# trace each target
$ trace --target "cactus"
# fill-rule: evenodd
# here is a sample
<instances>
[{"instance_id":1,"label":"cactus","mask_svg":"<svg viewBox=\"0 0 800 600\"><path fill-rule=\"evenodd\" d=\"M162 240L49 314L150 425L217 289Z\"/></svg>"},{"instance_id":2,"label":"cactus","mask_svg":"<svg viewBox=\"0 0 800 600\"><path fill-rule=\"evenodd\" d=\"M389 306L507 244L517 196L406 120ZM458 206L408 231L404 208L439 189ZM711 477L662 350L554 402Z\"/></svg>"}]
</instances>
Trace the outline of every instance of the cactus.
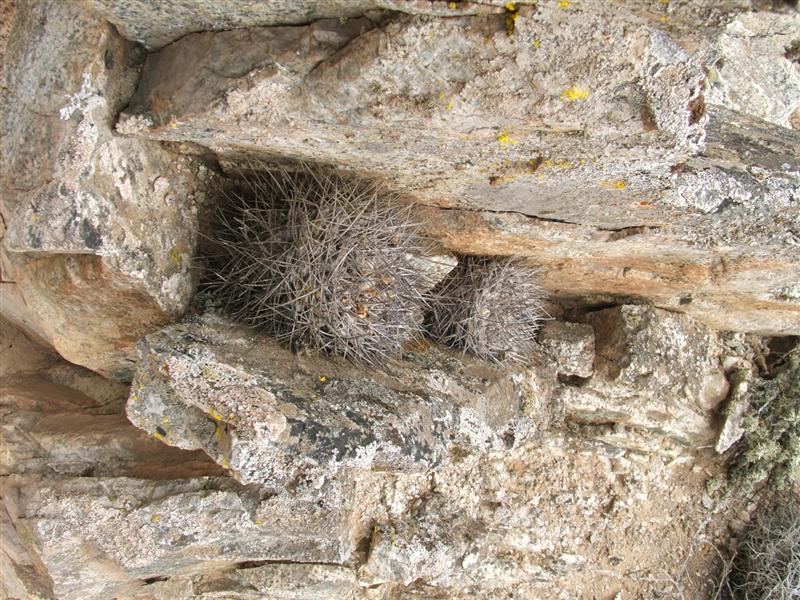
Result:
<instances>
[{"instance_id":1,"label":"cactus","mask_svg":"<svg viewBox=\"0 0 800 600\"><path fill-rule=\"evenodd\" d=\"M523 362L528 354L535 346L535 339L541 320L547 315L542 306L545 294L536 282L536 270L515 259L464 255L459 258L459 264L434 290L431 310L426 317L426 330L432 338L446 345L494 362Z\"/></svg>"},{"instance_id":2,"label":"cactus","mask_svg":"<svg viewBox=\"0 0 800 600\"><path fill-rule=\"evenodd\" d=\"M430 276L414 267L413 258L425 252L425 241L411 217L411 206L401 204L375 184L347 177L330 169L301 164L297 170L251 165L238 183L227 189L217 209L213 235L216 251L206 258L209 266L204 289L227 314L240 321L263 329L295 350L309 349L373 364L398 354L404 342L420 333L427 293L434 284Z\"/></svg>"}]
</instances>

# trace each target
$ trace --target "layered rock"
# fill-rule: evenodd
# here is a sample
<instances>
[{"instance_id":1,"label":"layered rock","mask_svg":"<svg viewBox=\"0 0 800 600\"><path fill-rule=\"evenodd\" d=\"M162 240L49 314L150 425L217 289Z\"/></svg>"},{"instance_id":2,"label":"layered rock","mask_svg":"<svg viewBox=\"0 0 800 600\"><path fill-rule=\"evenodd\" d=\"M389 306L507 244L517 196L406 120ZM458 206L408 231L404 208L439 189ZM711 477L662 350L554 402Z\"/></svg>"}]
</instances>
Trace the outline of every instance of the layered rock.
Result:
<instances>
[{"instance_id":1,"label":"layered rock","mask_svg":"<svg viewBox=\"0 0 800 600\"><path fill-rule=\"evenodd\" d=\"M267 337L210 316L200 322L175 325L145 338L140 346L141 358L127 406L129 420L166 443L185 449L201 449L245 483L256 483L282 489L299 481L322 481L353 469L398 472L423 472L442 463L453 444L482 450L517 443L515 428L528 396L536 401L537 373L505 372L473 360L457 361L433 348L410 363L387 364L383 372L321 357L294 355Z\"/></svg>"},{"instance_id":2,"label":"layered rock","mask_svg":"<svg viewBox=\"0 0 800 600\"><path fill-rule=\"evenodd\" d=\"M151 593L156 600L211 600L223 593L230 599L268 598L278 600L356 600L367 597L357 581L355 570L351 568L329 565L266 564L214 574L178 577L151 586Z\"/></svg>"},{"instance_id":3,"label":"layered rock","mask_svg":"<svg viewBox=\"0 0 800 600\"><path fill-rule=\"evenodd\" d=\"M316 483L280 496L260 486L243 486L230 478L202 452L189 452L168 446L135 427L120 412L119 386L107 387L99 376L59 361L47 353L37 352L4 327L0 337L16 369L0 380L0 479L2 547L0 554L0 588L7 597L105 599L120 597L151 597L148 584L177 575L200 574L228 569L255 561L343 564L353 560L362 527L351 514L353 485L349 480ZM325 582L325 569L321 569L319 586ZM330 589L337 589L336 572Z\"/></svg>"},{"instance_id":4,"label":"layered rock","mask_svg":"<svg viewBox=\"0 0 800 600\"><path fill-rule=\"evenodd\" d=\"M712 443L717 433L714 421L714 411L727 395L729 387L721 362L722 348L715 334L685 315L642 306L625 306L588 313L584 319L593 327L596 342L595 375L578 385L563 386L557 393L568 419L578 423L610 426L616 425L666 436L686 445L702 446Z\"/></svg>"},{"instance_id":5,"label":"layered rock","mask_svg":"<svg viewBox=\"0 0 800 600\"><path fill-rule=\"evenodd\" d=\"M0 257L3 274L3 314L71 361L118 379L129 379L133 344L143 334L170 321L184 311L194 287L190 268L198 233L197 217L211 179L208 170L194 159L172 153L157 143L119 138L110 126L134 89L143 55L134 45L120 37L109 23L74 5L60 2L19 2L12 25L4 58L0 182L2 192L3 242Z\"/></svg>"},{"instance_id":6,"label":"layered rock","mask_svg":"<svg viewBox=\"0 0 800 600\"><path fill-rule=\"evenodd\" d=\"M800 331L800 309L790 288L800 275L796 251L798 166L794 150L800 141L796 131L759 119L769 115L756 105L719 99L727 108L708 103L705 55L682 48L715 41L721 21L708 18L690 34L691 10L683 6L645 10L596 2L552 3L507 14L430 19L394 15L290 27L271 27L188 35L148 56L138 90L117 125L118 131L140 138L201 143L232 164L243 156L282 157L318 161L381 179L418 202L437 207L424 213L431 232L455 252L526 255L543 266L543 284L563 298L593 295L602 301L638 298L695 316L716 328L783 334ZM753 30L779 20L784 34L773 46L790 39L798 17L760 13L744 19ZM782 105L794 106L799 96L790 84L781 88ZM755 34L741 43L760 44ZM719 41L722 53L732 32Z\"/></svg>"}]
</instances>

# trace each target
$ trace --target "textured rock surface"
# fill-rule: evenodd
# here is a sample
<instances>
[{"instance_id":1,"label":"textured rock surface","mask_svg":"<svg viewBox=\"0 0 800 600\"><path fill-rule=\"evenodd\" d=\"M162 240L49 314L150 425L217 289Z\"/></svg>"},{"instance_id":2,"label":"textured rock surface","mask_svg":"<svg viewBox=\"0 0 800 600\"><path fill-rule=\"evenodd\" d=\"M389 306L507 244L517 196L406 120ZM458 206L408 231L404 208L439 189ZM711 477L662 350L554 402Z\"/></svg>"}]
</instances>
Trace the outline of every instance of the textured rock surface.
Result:
<instances>
[{"instance_id":1,"label":"textured rock surface","mask_svg":"<svg viewBox=\"0 0 800 600\"><path fill-rule=\"evenodd\" d=\"M395 512L388 511L372 538L368 558L358 573L362 582L386 591L388 598L585 598L621 594L636 597L636 585L645 598L658 596L656 582L635 584L628 573L641 567L653 573L653 566L642 556L669 555L686 531L692 536L695 506L701 498L685 493L689 481L706 477L656 454L607 453L605 447L552 434L507 452L465 457L442 468L419 486L395 492L393 497L406 496L408 504ZM700 508L700 519L708 517L708 510ZM661 590L668 598L672 591L667 585ZM698 589L695 597L706 597Z\"/></svg>"},{"instance_id":2,"label":"textured rock surface","mask_svg":"<svg viewBox=\"0 0 800 600\"><path fill-rule=\"evenodd\" d=\"M103 414L106 408L74 388L56 384L42 377L29 377L9 382L0 382L0 476L17 473L62 476L92 475L97 476L122 475L158 477L159 473L168 472L174 477L180 470L185 477L208 473L209 465L203 454L182 452L167 448L131 425L123 414Z\"/></svg>"},{"instance_id":3,"label":"textured rock surface","mask_svg":"<svg viewBox=\"0 0 800 600\"><path fill-rule=\"evenodd\" d=\"M588 377L592 375L594 369L595 351L595 336L594 331L590 325L557 321L551 321L543 325L539 337L541 348L551 359L550 365L559 374L569 376Z\"/></svg>"},{"instance_id":4,"label":"textured rock surface","mask_svg":"<svg viewBox=\"0 0 800 600\"><path fill-rule=\"evenodd\" d=\"M762 120L761 105L728 104L741 113L707 103L706 54L681 48L715 43L724 12L745 9L732 3L691 33L692 7L657 5L652 12L595 2L547 4L520 8L512 36L506 33L506 15L423 19L409 16L269 28L189 35L148 56L137 92L116 129L139 138L196 142L233 161L244 154L318 160L382 179L421 203L448 208L427 213L431 232L455 252L522 254L547 267L543 279L548 289L562 296L596 294L619 301L638 297L694 315L715 327L777 335L800 331L800 305L784 291L800 277L798 261L798 132ZM755 28L776 20L790 28L798 17L760 13L746 19ZM794 88L787 83L784 103L794 103ZM252 48L251 35L263 50Z\"/></svg>"},{"instance_id":5,"label":"textured rock surface","mask_svg":"<svg viewBox=\"0 0 800 600\"><path fill-rule=\"evenodd\" d=\"M707 93L709 101L736 110L743 111L780 126L800 129L800 72L797 67L798 40L800 40L800 19L795 15L767 15L747 14L739 17L729 24L718 42L713 70L709 77L710 86Z\"/></svg>"},{"instance_id":6,"label":"textured rock surface","mask_svg":"<svg viewBox=\"0 0 800 600\"><path fill-rule=\"evenodd\" d=\"M151 142L118 138L109 125L134 89L142 54L106 22L68 2L19 2L5 53L2 93L2 156L0 174L4 236L0 258L4 278L2 313L46 342L71 361L121 379L129 377L132 346L141 335L179 315L186 306L194 286L189 268L197 237L197 210L210 179L206 170L192 159L178 156Z\"/></svg>"},{"instance_id":7,"label":"textured rock surface","mask_svg":"<svg viewBox=\"0 0 800 600\"><path fill-rule=\"evenodd\" d=\"M441 464L451 443L481 449L515 443L515 422L536 386L536 375L522 372L505 373L476 361L461 362L434 350L418 357L415 363L385 365L385 373L313 356L296 356L276 345L271 339L210 316L201 322L172 326L145 338L140 347L141 358L127 406L130 421L168 443L186 449L202 449L246 483L255 482L279 489L294 482L329 478L349 469L371 469L417 473Z\"/></svg>"},{"instance_id":8,"label":"textured rock surface","mask_svg":"<svg viewBox=\"0 0 800 600\"><path fill-rule=\"evenodd\" d=\"M216 1L205 2L200 5L185 1L166 4L151 0L120 1L116 0L89 0L90 5L116 25L126 38L138 41L150 48L159 48L192 32L276 25L301 25L317 20L329 18L344 19L361 16L364 12L386 9L419 14L446 16L466 14L502 14L505 10L502 0L484 0L480 2L461 2L456 5L443 1L372 0L274 1L267 3L252 0Z\"/></svg>"},{"instance_id":9,"label":"textured rock surface","mask_svg":"<svg viewBox=\"0 0 800 600\"><path fill-rule=\"evenodd\" d=\"M533 3L368 0L324 2L33 0L0 4L0 237L0 307L29 337L0 327L0 597L50 600L285 599L377 600L712 597L719 549L748 522L754 505L714 491L726 472L717 452L734 442L748 394L744 373L762 373L793 344L705 327L776 334L800 333L798 17L793 3L767 0L543 0ZM421 343L409 344L402 360L367 370L309 354L295 356L249 330L207 317L174 326L193 294L192 257L207 205L218 198L217 171L235 175L245 159L317 161L383 181L409 199L432 237L453 253L527 256L555 298L549 322L528 367L505 371ZM120 381L137 372L133 390L59 359L56 353ZM161 50L147 56L134 39ZM138 366L132 346L144 334Z\"/></svg>"},{"instance_id":10,"label":"textured rock surface","mask_svg":"<svg viewBox=\"0 0 800 600\"><path fill-rule=\"evenodd\" d=\"M265 489L237 484L202 452L188 452L165 445L131 425L120 412L124 405L103 385L94 385L95 398L57 381L84 387L92 376L101 384L100 378L65 364L51 364L53 357L17 342L11 360L21 367L0 381L0 481L2 544L0 564L3 597L105 599L137 594L148 579L220 569L247 561L346 562L355 551L350 523L351 487L346 481L313 487L313 492L276 496ZM45 369L31 374L30 369L40 369L43 358L49 358ZM5 339L16 339L4 329Z\"/></svg>"},{"instance_id":11,"label":"textured rock surface","mask_svg":"<svg viewBox=\"0 0 800 600\"><path fill-rule=\"evenodd\" d=\"M194 405L221 408L213 402L229 401L230 423L207 415L210 436L233 437L245 410L283 377L283 389L323 406L333 395L324 384L365 385L372 403L385 410L373 392L413 395L427 392L421 403L435 406L437 396L471 409L471 417L436 469L391 473L356 464L325 479L300 476L284 489L241 484L220 475L218 466L148 438L115 420L114 441L100 448L110 411L119 406L114 390L88 384L101 378L60 363L9 333L1 341L18 351L19 366L5 383L3 402L14 411L4 413L2 435L16 472L0 480L2 542L0 594L22 598L106 600L125 598L337 599L519 598L548 597L553 588L575 598L608 593L656 595L657 583L633 583L626 573L641 568L643 552L667 554L695 539L706 516L704 482L720 467L699 454L666 452L657 432L641 431L658 450L648 454L547 430L551 400L563 387L597 384L600 369L587 380L557 380L551 353L542 355L526 370L511 374L430 348L407 353L404 363L386 365L386 374L366 373L345 363L307 356L291 357L248 332L210 320L169 327L145 342L156 355L140 367L150 378L135 403L149 402L157 436L174 444L179 438L171 424L181 418L177 408L164 423L153 380L180 388L181 357L207 367L199 377L220 386L235 372L240 388L192 388ZM701 356L709 338L694 330L686 317L626 306L624 319L607 310L599 312L597 347L646 352L655 360L667 344L681 346L683 353ZM550 324L560 339L592 339L587 324ZM54 444L33 445L55 416L61 432L80 424ZM630 330L631 316L649 312L660 335L654 341L651 329ZM643 394L653 380L633 377L630 381ZM655 582L665 579L658 565L645 569ZM93 476L69 476L94 461ZM728 342L726 362L743 353ZM49 464L42 464L40 449L52 452ZM168 353L153 343L160 340L175 349ZM362 406L362 418L367 421L376 413ZM193 407L181 404L189 423ZM667 327L670 317L687 327ZM96 393L92 398L67 385ZM629 384L618 376L617 391ZM154 363L167 368L153 374ZM496 432L514 433L499 440Z\"/></svg>"},{"instance_id":12,"label":"textured rock surface","mask_svg":"<svg viewBox=\"0 0 800 600\"><path fill-rule=\"evenodd\" d=\"M585 424L617 424L636 429L644 429L673 438L679 442L700 446L710 443L717 434L713 424L713 411L728 393L728 383L720 363L722 348L714 333L687 316L642 306L625 306L589 313L585 318L594 330L596 342L595 375L581 385L563 387L558 394L568 419Z\"/></svg>"},{"instance_id":13,"label":"textured rock surface","mask_svg":"<svg viewBox=\"0 0 800 600\"><path fill-rule=\"evenodd\" d=\"M15 509L12 518L18 531L24 532L52 578L56 597L66 599L110 598L135 592L144 579L201 571L247 561L341 562L343 552L338 513L315 505L316 515L291 503L276 502L252 489L243 488L228 478L201 478L157 481L123 478L78 478L10 488L4 491L4 501Z\"/></svg>"},{"instance_id":14,"label":"textured rock surface","mask_svg":"<svg viewBox=\"0 0 800 600\"><path fill-rule=\"evenodd\" d=\"M156 600L212 600L224 593L226 599L235 600L266 598L273 600L357 600L365 597L357 580L355 571L351 568L328 565L269 564L208 575L202 575L190 577L175 577L163 583L155 583L150 591Z\"/></svg>"}]
</instances>

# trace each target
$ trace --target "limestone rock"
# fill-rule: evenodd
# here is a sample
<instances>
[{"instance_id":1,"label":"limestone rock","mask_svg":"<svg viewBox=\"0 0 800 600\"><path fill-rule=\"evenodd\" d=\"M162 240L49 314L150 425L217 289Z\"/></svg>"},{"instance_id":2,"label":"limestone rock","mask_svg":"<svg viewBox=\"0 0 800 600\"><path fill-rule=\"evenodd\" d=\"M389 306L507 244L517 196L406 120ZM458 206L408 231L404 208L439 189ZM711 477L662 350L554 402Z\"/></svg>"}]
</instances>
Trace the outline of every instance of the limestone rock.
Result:
<instances>
[{"instance_id":1,"label":"limestone rock","mask_svg":"<svg viewBox=\"0 0 800 600\"><path fill-rule=\"evenodd\" d=\"M325 504L305 506L273 498L256 488L245 488L226 478L205 477L183 480L143 480L123 478L78 478L14 486L6 482L4 493L5 504L12 507L12 521L41 559L53 581L56 598L67 600L99 600L140 593L143 580L179 574L190 574L250 561L343 562L349 550L341 540L340 513Z\"/></svg>"},{"instance_id":2,"label":"limestone rock","mask_svg":"<svg viewBox=\"0 0 800 600\"><path fill-rule=\"evenodd\" d=\"M3 315L45 341L71 361L118 379L129 379L132 345L142 334L171 320L184 310L194 287L190 264L197 238L197 213L210 180L209 172L193 158L177 156L156 143L117 137L109 125L134 89L141 55L133 45L121 38L107 22L70 3L39 0L18 4L6 51L2 90L0 183L4 232L1 256L4 284Z\"/></svg>"},{"instance_id":3,"label":"limestone rock","mask_svg":"<svg viewBox=\"0 0 800 600\"><path fill-rule=\"evenodd\" d=\"M117 124L117 131L138 138L198 143L231 163L248 156L283 157L322 162L379 179L422 204L437 207L424 213L430 232L455 253L524 254L543 266L543 285L562 298L596 294L617 303L643 298L659 306L688 313L716 328L780 335L800 332L800 308L782 292L800 277L797 247L799 172L795 149L800 142L797 132L758 119L760 108L736 105L737 113L707 101L706 54L685 49L714 45L728 16L749 9L749 3L659 5L649 12L625 3L584 2L561 6L551 3L519 8L511 36L506 30L506 14L435 19L401 15L336 23L321 21L297 27L269 27L188 35L148 56L138 90ZM752 26L765 27L776 15L761 13L749 17ZM293 54L302 41L304 53ZM260 42L254 50L249 35Z\"/></svg>"},{"instance_id":4,"label":"limestone rock","mask_svg":"<svg viewBox=\"0 0 800 600\"><path fill-rule=\"evenodd\" d=\"M712 420L714 408L727 396L728 384L720 364L721 347L715 335L702 325L683 315L643 306L624 306L586 314L586 321L594 328L596 343L595 374L581 386L562 386L559 397L564 404L567 418L578 423L601 424L613 423L666 436L682 443L692 445L707 445L716 435Z\"/></svg>"},{"instance_id":5,"label":"limestone rock","mask_svg":"<svg viewBox=\"0 0 800 600\"><path fill-rule=\"evenodd\" d=\"M558 321L546 322L542 327L539 338L539 342L544 352L549 355L552 362L552 367L560 374L568 376L589 377L593 373L595 354L595 343L594 332L591 326L584 324Z\"/></svg>"},{"instance_id":6,"label":"limestone rock","mask_svg":"<svg viewBox=\"0 0 800 600\"><path fill-rule=\"evenodd\" d=\"M52 589L52 584L49 578L31 557L13 526L4 506L0 506L0 592L3 598L35 600L54 600Z\"/></svg>"},{"instance_id":7,"label":"limestone rock","mask_svg":"<svg viewBox=\"0 0 800 600\"><path fill-rule=\"evenodd\" d=\"M200 6L177 2L166 5L150 0L121 1L115 0L91 0L92 7L117 26L126 38L138 41L149 48L159 48L192 32L279 25L301 25L323 19L342 19L357 18L366 12L386 9L426 15L449 16L471 14L502 14L506 11L501 0L491 0L479 2L462 2L455 6L445 1L427 2L411 2L400 0L340 0L277 2L230 1L226 0L205 2Z\"/></svg>"},{"instance_id":8,"label":"limestone rock","mask_svg":"<svg viewBox=\"0 0 800 600\"><path fill-rule=\"evenodd\" d=\"M661 65L659 58L679 51L669 38L648 35L645 23L624 12L621 20L632 19L630 40L598 3L575 8L584 17L546 5L520 14L514 36L507 35L504 16L437 19L396 18L382 27L319 22L303 27L274 27L228 32L191 34L148 56L137 92L122 117L117 130L157 139L191 140L228 155L230 143L267 155L282 155L339 164L347 148L346 168L387 179L394 187L423 201L478 208L485 207L614 228L651 223L650 214L628 210L633 197L669 176L669 166L692 151L702 136L704 114L694 119L687 104L696 93L703 76L696 59L685 53L680 66ZM652 98L664 130L652 131L641 119L641 109ZM563 203L564 194L583 195L588 181L596 203ZM682 72L679 90L668 74L675 67ZM308 40L301 56L293 52L300 40ZM248 35L260 40L258 52L252 49ZM585 61L593 62L592 73L585 72ZM319 29L336 32L323 37ZM648 177L640 176L647 163Z\"/></svg>"},{"instance_id":9,"label":"limestone rock","mask_svg":"<svg viewBox=\"0 0 800 600\"><path fill-rule=\"evenodd\" d=\"M409 363L388 364L379 372L340 361L309 355L294 355L267 337L217 318L207 317L203 321L172 326L146 337L140 345L140 361L127 407L129 420L169 444L186 449L202 449L244 482L255 482L280 489L296 480L334 477L342 469L373 469L403 472L419 472L440 465L451 443L479 449L515 444L515 427L527 397L535 395L533 376L512 372L506 373L477 361L461 361L433 351Z\"/></svg>"},{"instance_id":10,"label":"limestone rock","mask_svg":"<svg viewBox=\"0 0 800 600\"><path fill-rule=\"evenodd\" d=\"M228 600L254 600L258 598L268 598L272 600L357 600L365 597L358 583L353 569L339 566L316 564L266 564L247 568L240 568L215 574L171 578L165 582L152 585L149 590L156 600L214 600L222 594Z\"/></svg>"},{"instance_id":11,"label":"limestone rock","mask_svg":"<svg viewBox=\"0 0 800 600\"><path fill-rule=\"evenodd\" d=\"M751 389L754 384L752 375L748 370L740 369L734 372L731 392L724 411L724 418L715 447L716 451L721 454L725 452L741 439L745 432L744 425L744 417L750 406L750 399Z\"/></svg>"},{"instance_id":12,"label":"limestone rock","mask_svg":"<svg viewBox=\"0 0 800 600\"><path fill-rule=\"evenodd\" d=\"M169 448L132 426L122 414L97 414L98 410L93 400L73 388L53 383L41 377L29 377L11 382L0 382L0 475L21 474L37 474L50 476L85 475L103 476L126 475L155 477L167 471L172 475L188 477L219 471L202 453L188 453Z\"/></svg>"},{"instance_id":13,"label":"limestone rock","mask_svg":"<svg viewBox=\"0 0 800 600\"><path fill-rule=\"evenodd\" d=\"M783 127L800 129L800 73L797 68L797 45L800 38L800 17L796 14L774 15L757 14L743 14L727 25L717 44L714 63L708 78L710 85L707 92L708 101L741 111Z\"/></svg>"}]
</instances>

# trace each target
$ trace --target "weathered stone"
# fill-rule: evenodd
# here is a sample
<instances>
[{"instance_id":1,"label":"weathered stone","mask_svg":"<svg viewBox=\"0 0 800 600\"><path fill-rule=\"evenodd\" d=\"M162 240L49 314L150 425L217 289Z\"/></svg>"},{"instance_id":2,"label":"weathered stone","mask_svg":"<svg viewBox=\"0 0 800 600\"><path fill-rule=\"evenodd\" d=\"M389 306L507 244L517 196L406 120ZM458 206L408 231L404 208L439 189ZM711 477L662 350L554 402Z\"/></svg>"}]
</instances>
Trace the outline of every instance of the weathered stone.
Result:
<instances>
[{"instance_id":1,"label":"weathered stone","mask_svg":"<svg viewBox=\"0 0 800 600\"><path fill-rule=\"evenodd\" d=\"M756 13L742 15L728 25L717 42L714 62L708 77L709 85L706 95L710 102L735 110L744 112L781 126L800 130L800 71L796 68L797 57L792 55L793 47L796 54L800 35L800 15L768 15Z\"/></svg>"},{"instance_id":2,"label":"weathered stone","mask_svg":"<svg viewBox=\"0 0 800 600\"><path fill-rule=\"evenodd\" d=\"M2 135L0 170L0 210L5 228L0 260L4 282L3 315L45 341L71 361L120 379L129 378L132 344L148 330L165 324L185 309L193 289L190 265L197 237L197 212L210 178L207 171L192 158L177 156L156 143L115 137L109 123L126 102L138 77L139 50L118 36L108 23L70 3L43 1L19 3L6 51L2 91Z\"/></svg>"},{"instance_id":3,"label":"weathered stone","mask_svg":"<svg viewBox=\"0 0 800 600\"><path fill-rule=\"evenodd\" d=\"M120 2L116 0L91 0L92 7L117 26L125 37L139 42L150 48L159 48L192 32L279 25L301 25L321 19L339 19L344 20L360 16L367 12L387 9L417 14L444 16L448 17L475 14L501 14L507 11L501 0L484 0L480 2L460 2L456 5L444 1L424 2L401 0L340 0L276 2L264 3L250 0L216 1L205 2L200 6L184 2L173 2L167 5L149 0L139 0Z\"/></svg>"},{"instance_id":4,"label":"weathered stone","mask_svg":"<svg viewBox=\"0 0 800 600\"><path fill-rule=\"evenodd\" d=\"M342 513L333 506L340 499L332 492L322 501L307 504L271 496L260 489L243 487L227 478L202 477L193 479L156 481L126 478L79 478L14 486L6 482L4 498L17 531L26 539L44 564L53 580L56 597L66 600L108 599L138 592L146 579L216 570L249 561L328 562L337 563L346 561L351 550L343 541Z\"/></svg>"},{"instance_id":5,"label":"weathered stone","mask_svg":"<svg viewBox=\"0 0 800 600\"><path fill-rule=\"evenodd\" d=\"M6 321L0 318L0 378L6 378L30 372L34 372L54 366L58 361L57 355L46 348L32 341L19 329Z\"/></svg>"},{"instance_id":6,"label":"weathered stone","mask_svg":"<svg viewBox=\"0 0 800 600\"><path fill-rule=\"evenodd\" d=\"M713 411L727 395L728 384L719 362L721 348L715 335L687 316L643 306L624 306L586 314L586 321L594 328L596 343L595 374L581 386L562 386L558 396L569 420L580 423L595 424L619 423L624 426L666 436L684 444L703 445L710 443L717 433L713 426Z\"/></svg>"},{"instance_id":7,"label":"weathered stone","mask_svg":"<svg viewBox=\"0 0 800 600\"><path fill-rule=\"evenodd\" d=\"M190 577L174 577L162 583L157 583L147 588L156 600L210 600L223 597L227 600L254 600L258 598L268 598L272 600L356 600L364 598L353 569L331 565L297 564L269 564L248 568L242 568L209 575L198 575Z\"/></svg>"},{"instance_id":8,"label":"weathered stone","mask_svg":"<svg viewBox=\"0 0 800 600\"><path fill-rule=\"evenodd\" d=\"M190 35L148 56L139 88L117 129L159 139L192 140L226 155L231 143L268 155L294 156L337 164L346 148L349 169L381 176L420 200L479 208L484 206L570 221L614 227L649 224L649 213L629 211L629 203L660 178L669 178L669 166L696 146L706 117L694 118L687 104L696 94L703 76L697 62L664 36L650 34L641 20L628 38L599 6L583 7L592 17L591 24L552 6L526 12L517 19L515 36L507 36L504 16L424 20L402 17L381 28L356 29L320 21L305 27L277 27ZM651 98L663 131L651 131L641 118L641 108ZM566 192L577 197L585 191L598 199L592 203L563 203ZM319 35L319 29L339 30L336 45ZM293 51L300 39L309 39L310 48L299 56ZM597 63L590 78L581 65L590 58ZM257 36L262 53L254 52L248 36ZM641 176L646 156L648 176ZM421 62L408 57L430 56Z\"/></svg>"},{"instance_id":9,"label":"weathered stone","mask_svg":"<svg viewBox=\"0 0 800 600\"><path fill-rule=\"evenodd\" d=\"M431 586L419 597L466 598L551 598L553 589L571 589L570 597L580 597L590 579L602 590L607 578L619 569L620 558L611 558L613 566L601 566L609 558L609 551L600 540L637 548L630 556L630 564L641 564L641 552L646 552L656 536L663 535L679 500L669 494L676 482L687 476L663 468L670 459L644 458L638 466L629 453L620 450L616 458L608 458L592 444L582 440L551 434L509 451L469 457L449 463L432 475L426 489L395 490L386 497L389 501L404 493L409 497L397 512L383 517L372 535L368 557L359 571L360 581L371 589L387 589L386 598L404 598L411 586ZM639 531L637 519L653 511L664 515L663 526L650 524ZM620 546L615 545L610 556L619 556ZM629 539L620 534L620 528L628 528ZM669 495L671 499L660 508L660 500Z\"/></svg>"},{"instance_id":10,"label":"weathered stone","mask_svg":"<svg viewBox=\"0 0 800 600\"><path fill-rule=\"evenodd\" d=\"M750 370L739 369L732 375L732 388L724 412L724 418L715 447L716 451L721 454L725 452L741 439L745 432L743 420L750 406L750 395L753 382Z\"/></svg>"},{"instance_id":11,"label":"weathered stone","mask_svg":"<svg viewBox=\"0 0 800 600\"><path fill-rule=\"evenodd\" d=\"M4 506L0 505L0 593L3 598L13 599L40 600L55 600L52 591L52 584L45 572L31 557L14 528Z\"/></svg>"},{"instance_id":12,"label":"weathered stone","mask_svg":"<svg viewBox=\"0 0 800 600\"><path fill-rule=\"evenodd\" d=\"M560 374L568 376L589 377L593 373L595 353L595 343L594 332L591 326L585 324L556 321L544 323L539 336L539 341L543 351L552 359L552 367Z\"/></svg>"},{"instance_id":13,"label":"weathered stone","mask_svg":"<svg viewBox=\"0 0 800 600\"><path fill-rule=\"evenodd\" d=\"M19 474L38 474L51 476L80 475L109 476L118 475L158 477L166 473L173 477L192 477L221 471L202 453L189 453L167 447L132 426L123 414L102 414L104 406L98 411L95 401L77 390L53 383L41 377L29 377L9 383L0 381L0 475Z\"/></svg>"},{"instance_id":14,"label":"weathered stone","mask_svg":"<svg viewBox=\"0 0 800 600\"><path fill-rule=\"evenodd\" d=\"M441 238L446 247L455 252L526 255L540 267L539 280L542 286L561 302L616 304L646 299L658 307L686 313L714 329L758 332L763 335L783 335L800 330L800 297L792 292L800 275L800 267L791 256L792 245L764 248L710 250L698 245L687 247L647 229L635 228L618 231L596 231L589 227L545 221L515 214L425 208L423 214L432 235ZM765 214L758 221L764 225L757 235L782 235ZM726 233L711 227L706 229L706 239ZM745 238L751 229L742 218L739 228Z\"/></svg>"},{"instance_id":15,"label":"weathered stone","mask_svg":"<svg viewBox=\"0 0 800 600\"><path fill-rule=\"evenodd\" d=\"M172 326L146 337L140 345L140 361L126 410L131 421L166 443L187 449L202 449L217 462L233 471L242 482L255 482L281 488L298 479L330 478L343 469L372 469L408 472L424 471L441 463L451 443L478 449L514 444L516 423L530 395L536 397L536 376L514 371L505 372L471 359L458 360L433 349L409 363L386 364L382 371L361 368L342 361L307 355L295 355L277 345L272 339L217 318L206 317L205 321Z\"/></svg>"},{"instance_id":16,"label":"weathered stone","mask_svg":"<svg viewBox=\"0 0 800 600\"><path fill-rule=\"evenodd\" d=\"M691 314L714 327L776 335L800 332L800 306L780 292L800 277L796 243L800 218L795 206L800 184L795 149L800 142L798 133L708 104L703 95L705 54L688 52L680 47L711 43L724 18L703 20L707 29L697 29L696 7L669 5L670 18L655 30L654 15L616 4L585 2L564 6L521 7L511 36L506 33L506 15L426 20L402 16L357 30L350 25L319 22L300 27L275 27L190 35L148 56L138 90L116 129L140 138L197 142L231 162L244 156L286 157L325 162L380 179L423 204L448 208L427 213L431 233L455 253L522 254L544 266L543 284L562 297L598 294L618 302L638 298ZM735 2L720 9L721 15L750 7ZM261 51L252 49L248 36L259 38ZM293 54L301 38L307 51Z\"/></svg>"}]
</instances>

